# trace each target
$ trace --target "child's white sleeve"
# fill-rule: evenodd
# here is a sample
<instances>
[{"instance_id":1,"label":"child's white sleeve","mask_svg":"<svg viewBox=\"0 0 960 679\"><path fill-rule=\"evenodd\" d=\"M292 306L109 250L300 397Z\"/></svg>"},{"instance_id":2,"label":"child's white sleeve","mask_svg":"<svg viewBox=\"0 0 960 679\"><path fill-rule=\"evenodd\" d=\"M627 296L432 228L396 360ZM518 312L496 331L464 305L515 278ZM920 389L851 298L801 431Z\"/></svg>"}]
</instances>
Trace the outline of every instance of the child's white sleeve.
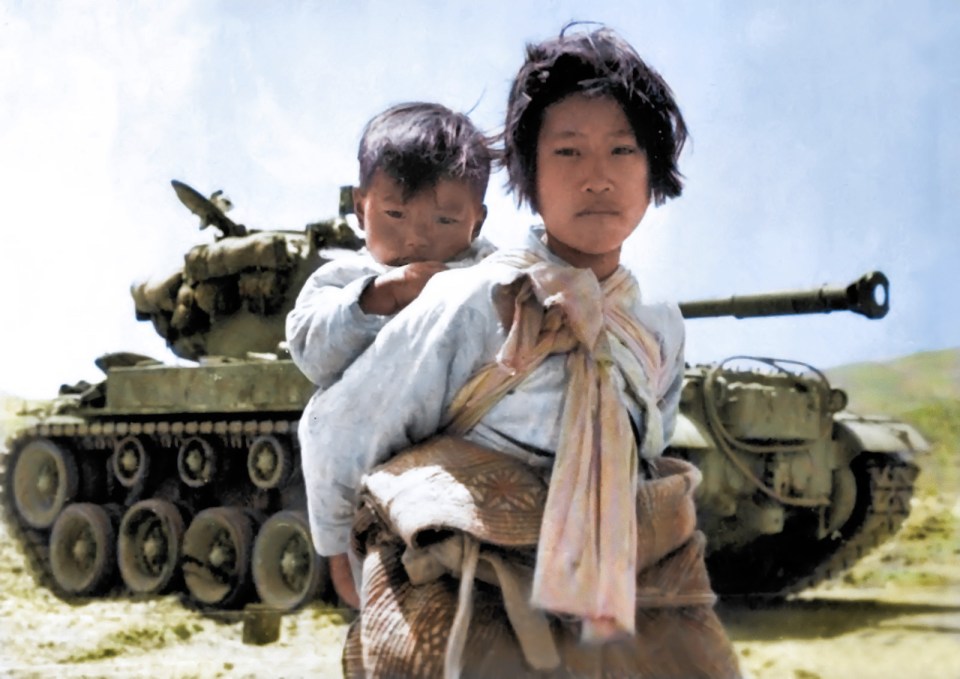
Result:
<instances>
[{"instance_id":1,"label":"child's white sleeve","mask_svg":"<svg viewBox=\"0 0 960 679\"><path fill-rule=\"evenodd\" d=\"M292 359L309 380L323 389L336 381L347 367L369 346L390 317L364 313L359 306L360 295L377 274L368 272L348 282L343 282L344 272L335 270L325 273L322 268L307 280L286 320L286 336Z\"/></svg>"},{"instance_id":2,"label":"child's white sleeve","mask_svg":"<svg viewBox=\"0 0 960 679\"><path fill-rule=\"evenodd\" d=\"M462 272L449 272L435 276L417 299L387 324L370 347L344 372L343 377L311 402L309 419L300 425L310 442L310 450L302 450L302 462L312 534L317 551L325 556L346 552L361 476L396 452L437 433L446 409L455 394L478 367L490 360L503 338L496 333L498 326L488 295L486 304L471 305L454 292L458 284L448 277Z\"/></svg>"}]
</instances>

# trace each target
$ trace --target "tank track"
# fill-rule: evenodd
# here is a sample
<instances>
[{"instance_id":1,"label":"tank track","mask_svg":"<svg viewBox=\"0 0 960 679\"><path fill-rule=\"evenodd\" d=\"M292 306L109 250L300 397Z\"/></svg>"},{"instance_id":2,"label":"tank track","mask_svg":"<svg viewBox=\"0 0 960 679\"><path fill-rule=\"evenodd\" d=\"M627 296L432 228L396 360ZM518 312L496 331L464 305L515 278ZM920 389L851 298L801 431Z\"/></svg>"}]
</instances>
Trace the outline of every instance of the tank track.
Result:
<instances>
[{"instance_id":1,"label":"tank track","mask_svg":"<svg viewBox=\"0 0 960 679\"><path fill-rule=\"evenodd\" d=\"M841 575L875 548L895 535L908 515L918 467L896 455L863 453L852 463L858 486L858 499L850 518L837 535L820 540L813 537L808 523L802 537L788 526L783 533L758 539L747 549L731 554L725 554L713 561L708 556L708 568L717 593L726 598L781 599Z\"/></svg>"},{"instance_id":2,"label":"tank track","mask_svg":"<svg viewBox=\"0 0 960 679\"><path fill-rule=\"evenodd\" d=\"M6 446L0 447L0 514L12 543L18 545L25 558L25 564L28 572L38 585L51 591L61 598L66 598L66 593L61 590L51 576L49 568L49 549L47 543L49 531L34 530L22 525L15 513L12 496L8 491L8 483L7 474L10 469L12 442L17 439L11 439Z\"/></svg>"},{"instance_id":3,"label":"tank track","mask_svg":"<svg viewBox=\"0 0 960 679\"><path fill-rule=\"evenodd\" d=\"M105 591L93 596L78 596L62 589L52 575L49 544L50 529L35 529L22 522L14 505L12 470L18 444L32 438L47 438L60 443L83 443L72 447L85 452L97 450L104 456L115 436L142 435L153 437L166 448L178 437L201 435L217 437L224 449L232 449L241 455L252 436L273 435L295 440L298 419L250 420L154 420L141 422L107 421L64 423L41 423L21 429L8 439L5 446L0 445L0 516L6 526L10 539L22 549L28 571L38 585L49 590L60 599L70 602L79 602L97 598L116 598L133 595L127 592L118 573L115 582ZM251 508L263 515L286 508L279 499L265 497L270 491L260 491L242 499L248 501L253 500ZM142 497L132 495L119 503L124 510ZM91 492L81 484L81 501L99 502L106 498L83 498L82 494ZM182 590L181 598L185 606L198 608ZM207 606L205 612L216 613L217 609Z\"/></svg>"},{"instance_id":4,"label":"tank track","mask_svg":"<svg viewBox=\"0 0 960 679\"><path fill-rule=\"evenodd\" d=\"M710 574L721 596L744 595L763 598L782 598L838 576L896 533L908 515L918 467L898 456L864 453L855 461L859 501L838 539L800 540L790 531L769 538L767 544L754 543L750 550L716 564L717 571ZM243 450L252 437L268 434L294 439L298 420L212 420L168 420L141 422L83 422L72 424L41 423L20 431L0 454L0 508L11 537L24 551L28 567L36 582L64 600L86 600L63 591L52 578L48 544L50 530L37 530L23 524L14 509L8 474L17 442L34 437L50 438L55 441L84 441L83 449L97 448L105 450L115 436L144 435L153 437L168 447L176 437L204 435L217 437L224 449ZM262 492L227 504L246 504L252 502L253 508L267 514L286 508L278 498L270 499ZM125 591L118 577L118 583L100 597L123 596ZM757 554L769 558L763 563L756 561ZM753 573L763 574L760 578L752 578ZM120 501L127 507L133 501ZM750 583L739 587L738 582Z\"/></svg>"},{"instance_id":5,"label":"tank track","mask_svg":"<svg viewBox=\"0 0 960 679\"><path fill-rule=\"evenodd\" d=\"M780 594L784 595L793 594L840 575L859 561L875 548L895 535L909 515L915 480L919 471L916 466L893 456L870 456L865 466L869 488L870 503L866 505L862 522L851 535L844 537L841 545L809 573L785 584Z\"/></svg>"}]
</instances>

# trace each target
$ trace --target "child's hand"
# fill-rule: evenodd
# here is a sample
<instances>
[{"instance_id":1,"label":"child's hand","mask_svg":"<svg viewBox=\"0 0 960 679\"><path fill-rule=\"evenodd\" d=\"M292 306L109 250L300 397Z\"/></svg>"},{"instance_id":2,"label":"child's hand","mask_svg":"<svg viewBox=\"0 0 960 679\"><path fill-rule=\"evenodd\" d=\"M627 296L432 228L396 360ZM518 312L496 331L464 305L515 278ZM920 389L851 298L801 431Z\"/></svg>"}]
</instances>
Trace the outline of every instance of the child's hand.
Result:
<instances>
[{"instance_id":1,"label":"child's hand","mask_svg":"<svg viewBox=\"0 0 960 679\"><path fill-rule=\"evenodd\" d=\"M362 293L359 302L361 310L367 314L390 315L398 312L416 298L433 275L448 268L443 262L427 261L412 263L399 267L377 277Z\"/></svg>"}]
</instances>

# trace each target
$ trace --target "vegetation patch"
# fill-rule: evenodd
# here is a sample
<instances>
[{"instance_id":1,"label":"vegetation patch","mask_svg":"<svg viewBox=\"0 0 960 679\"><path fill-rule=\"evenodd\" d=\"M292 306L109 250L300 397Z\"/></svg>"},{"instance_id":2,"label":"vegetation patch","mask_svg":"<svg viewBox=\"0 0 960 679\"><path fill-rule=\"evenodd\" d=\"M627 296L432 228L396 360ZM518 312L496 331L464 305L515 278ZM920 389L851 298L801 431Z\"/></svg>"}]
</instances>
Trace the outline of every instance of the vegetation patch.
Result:
<instances>
[{"instance_id":1,"label":"vegetation patch","mask_svg":"<svg viewBox=\"0 0 960 679\"><path fill-rule=\"evenodd\" d=\"M190 638L193 634L202 630L202 627L196 624L190 626L185 623L179 623L171 628L171 632L181 641L185 641Z\"/></svg>"},{"instance_id":2,"label":"vegetation patch","mask_svg":"<svg viewBox=\"0 0 960 679\"><path fill-rule=\"evenodd\" d=\"M132 650L137 649L146 651L161 649L175 642L174 637L180 641L186 641L193 633L193 629L182 623L170 628L143 627L117 631L107 636L94 649L87 649L63 659L62 663L82 663L102 660L128 653Z\"/></svg>"},{"instance_id":3,"label":"vegetation patch","mask_svg":"<svg viewBox=\"0 0 960 679\"><path fill-rule=\"evenodd\" d=\"M931 497L914 503L910 516L895 539L859 563L842 578L846 584L869 587L956 587L960 586L960 577L954 568L944 567L960 560L960 519L955 512L956 506L936 498Z\"/></svg>"},{"instance_id":4,"label":"vegetation patch","mask_svg":"<svg viewBox=\"0 0 960 679\"><path fill-rule=\"evenodd\" d=\"M960 399L946 399L933 401L907 412L902 415L903 419L920 431L931 445L931 450L919 458L921 473L918 479L918 489L922 495L933 495L944 494L955 498L960 497Z\"/></svg>"}]
</instances>

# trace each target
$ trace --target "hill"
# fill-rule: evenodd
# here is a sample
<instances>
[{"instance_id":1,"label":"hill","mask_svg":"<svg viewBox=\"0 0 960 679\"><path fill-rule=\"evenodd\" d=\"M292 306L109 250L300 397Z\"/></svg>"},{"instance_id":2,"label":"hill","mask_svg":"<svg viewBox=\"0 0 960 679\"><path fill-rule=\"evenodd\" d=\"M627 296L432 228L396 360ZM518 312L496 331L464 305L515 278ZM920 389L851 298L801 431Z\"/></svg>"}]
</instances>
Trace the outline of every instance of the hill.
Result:
<instances>
[{"instance_id":1,"label":"hill","mask_svg":"<svg viewBox=\"0 0 960 679\"><path fill-rule=\"evenodd\" d=\"M960 400L960 347L945 350L917 353L885 362L870 362L850 364L825 371L832 384L847 391L850 401L850 409L863 414L878 413L900 415L935 401Z\"/></svg>"},{"instance_id":2,"label":"hill","mask_svg":"<svg viewBox=\"0 0 960 679\"><path fill-rule=\"evenodd\" d=\"M881 363L858 363L827 370L826 374L833 385L842 388L849 394L849 410L864 414L878 413L893 416L910 424L923 434L931 445L931 451L920 460L922 472L917 486L921 494L945 493L953 497L960 495L960 348L918 353Z\"/></svg>"}]
</instances>

